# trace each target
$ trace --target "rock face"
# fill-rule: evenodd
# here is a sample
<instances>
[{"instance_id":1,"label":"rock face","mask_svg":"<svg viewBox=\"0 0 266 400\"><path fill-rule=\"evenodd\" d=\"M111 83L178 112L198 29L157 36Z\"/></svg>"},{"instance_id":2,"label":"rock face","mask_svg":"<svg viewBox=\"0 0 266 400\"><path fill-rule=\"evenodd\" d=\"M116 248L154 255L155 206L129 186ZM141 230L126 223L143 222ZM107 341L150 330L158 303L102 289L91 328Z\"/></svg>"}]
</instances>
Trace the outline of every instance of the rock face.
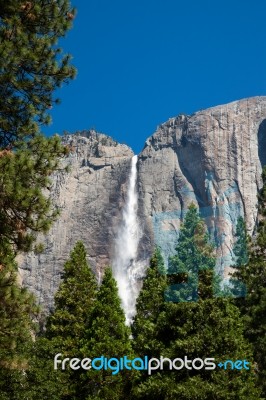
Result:
<instances>
[{"instance_id":1,"label":"rock face","mask_svg":"<svg viewBox=\"0 0 266 400\"><path fill-rule=\"evenodd\" d=\"M266 165L266 97L254 97L200 111L190 116L182 115L170 119L159 127L155 133L146 141L145 146L138 159L138 176L137 187L139 198L138 214L143 231L143 235L139 245L139 260L148 260L155 243L162 247L166 259L173 251L178 235L180 224L190 203L196 203L209 228L210 233L215 243L218 259L217 267L226 278L233 256L232 249L237 218L241 215L245 216L249 232L253 233L257 216L257 192L261 185L261 177L262 165ZM81 136L70 136L63 139L72 147L72 152L65 162L71 166L71 173L59 173L54 176L52 195L53 202L61 209L61 216L46 237L40 239L45 243L45 252L39 255L28 254L20 263L23 284L31 289L45 307L51 307L53 303L53 295L59 284L64 262L77 240L83 240L87 248L90 262L99 279L105 265L109 264L113 259L114 241L118 226L121 222L121 212L125 199L131 160L133 153L129 147L117 143L107 136L90 131Z\"/></svg>"},{"instance_id":2,"label":"rock face","mask_svg":"<svg viewBox=\"0 0 266 400\"><path fill-rule=\"evenodd\" d=\"M36 295L40 302L47 309L53 304L53 296L59 285L64 262L65 262L77 240L82 240L86 246L89 257L89 261L98 278L100 278L103 267L109 264L112 257L112 248L111 244L121 217L121 209L126 191L127 175L133 153L131 149L125 145L119 144L107 136L93 131L84 132L82 136L68 136L63 139L69 144L71 151L70 155L63 164L70 166L70 173L60 172L53 177L53 187L51 193L52 202L61 210L60 217L53 226L48 235L39 237L39 241L45 245L45 251L39 255L31 253L21 260L21 275L23 284L30 288Z\"/></svg>"},{"instance_id":3,"label":"rock face","mask_svg":"<svg viewBox=\"0 0 266 400\"><path fill-rule=\"evenodd\" d=\"M212 237L217 247L218 265L220 272L227 276L228 272L228 267L232 262L233 235L235 231L237 220L240 215L245 216L249 233L253 232L257 216L257 193L261 185L261 177L262 165L266 165L266 97L255 97L212 108L198 112L190 116L180 115L169 120L158 128L154 135L147 140L144 149L139 157L139 186L140 208L145 224L147 245L155 241L163 248L166 256L172 253L181 221L190 203L196 203L209 228Z\"/></svg>"}]
</instances>

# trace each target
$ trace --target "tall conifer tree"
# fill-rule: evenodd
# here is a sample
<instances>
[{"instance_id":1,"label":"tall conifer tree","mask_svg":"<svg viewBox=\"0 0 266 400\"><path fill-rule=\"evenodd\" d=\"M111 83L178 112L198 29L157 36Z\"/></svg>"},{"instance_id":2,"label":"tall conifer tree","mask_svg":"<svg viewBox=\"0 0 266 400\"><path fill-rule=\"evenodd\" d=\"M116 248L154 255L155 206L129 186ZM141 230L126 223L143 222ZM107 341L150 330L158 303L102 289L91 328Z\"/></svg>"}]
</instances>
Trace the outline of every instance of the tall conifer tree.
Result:
<instances>
[{"instance_id":1,"label":"tall conifer tree","mask_svg":"<svg viewBox=\"0 0 266 400\"><path fill-rule=\"evenodd\" d=\"M55 297L55 309L48 319L46 332L36 341L34 361L31 364L31 369L28 373L32 388L31 393L35 390L36 400L42 390L44 394L48 389L49 396L57 400L58 393L61 393L62 398L71 400L79 398L80 384L80 371L76 371L69 368L62 372L60 370L55 371L53 363L54 357L57 353L62 353L61 359L68 357L73 358L77 357L82 359L83 355L82 347L86 336L86 329L89 318L90 320L96 296L97 288L96 279L87 262L86 255L86 251L83 243L78 241L64 266L63 278Z\"/></svg>"},{"instance_id":2,"label":"tall conifer tree","mask_svg":"<svg viewBox=\"0 0 266 400\"><path fill-rule=\"evenodd\" d=\"M235 256L235 265L238 266L245 265L248 263L249 257L248 244L249 242L247 230L245 221L243 217L239 217L237 223L235 236L236 238L236 242L233 249Z\"/></svg>"},{"instance_id":3,"label":"tall conifer tree","mask_svg":"<svg viewBox=\"0 0 266 400\"><path fill-rule=\"evenodd\" d=\"M243 217L239 217L237 223L235 235L236 240L233 248L234 256L234 263L231 268L235 268L230 278L230 293L236 298L240 298L235 301L236 305L240 306L244 302L240 299L246 296L246 286L243 281L242 274L248 263L249 259L249 254L250 240L248 235L245 221Z\"/></svg>"},{"instance_id":4,"label":"tall conifer tree","mask_svg":"<svg viewBox=\"0 0 266 400\"><path fill-rule=\"evenodd\" d=\"M10 389L7 396L10 399L24 399L26 385L20 379L19 370L25 375L27 368L26 350L33 334L31 320L35 308L32 298L25 289L20 289L16 281L17 269L14 259L17 251L27 251L32 249L37 232L47 232L52 222L58 214L57 210L52 210L51 203L44 192L50 189L51 184L49 178L59 165L59 159L67 153L67 149L60 144L59 138L55 137L47 139L40 134L40 126L49 122L49 110L57 100L53 97L54 90L74 77L75 72L68 55L59 56L61 51L57 44L58 40L63 37L71 25L74 13L68 0L47 1L43 0L28 1L18 0L0 0L0 88L1 92L0 107L0 267L0 352L3 364L7 365L8 356L10 371L13 367L12 376L5 373L5 366L0 371L0 383ZM15 370L19 373L14 377ZM23 371L19 368L23 364Z\"/></svg>"},{"instance_id":5,"label":"tall conifer tree","mask_svg":"<svg viewBox=\"0 0 266 400\"><path fill-rule=\"evenodd\" d=\"M103 356L109 358L115 358L119 359L125 356L131 357L132 353L130 339L130 329L125 324L125 317L118 294L118 290L116 282L112 275L112 269L107 267L100 288L98 292L94 308L88 325L86 342L84 344L84 356L90 357L91 359ZM84 383L83 384L83 389L80 393L80 399L95 400L121 400L128 397L130 377L134 373L125 369L113 375L111 370L102 370L91 370L83 374Z\"/></svg>"},{"instance_id":6,"label":"tall conifer tree","mask_svg":"<svg viewBox=\"0 0 266 400\"><path fill-rule=\"evenodd\" d=\"M146 355L152 357L160 355L162 342L157 337L157 331L158 317L165 309L165 303L164 298L167 287L166 269L165 268L163 258L159 248L156 248L151 258L149 267L143 282L143 285L137 300L136 311L137 312L132 325L133 345L134 352L138 356L144 357Z\"/></svg>"},{"instance_id":7,"label":"tall conifer tree","mask_svg":"<svg viewBox=\"0 0 266 400\"><path fill-rule=\"evenodd\" d=\"M96 279L87 261L86 249L81 241L78 241L70 255L69 259L64 266L64 271L61 284L55 296L55 309L48 319L47 328L45 336L53 341L56 345L56 347L70 357L77 356L80 350L80 344L85 334L85 328L93 308L97 290L97 286Z\"/></svg>"}]
</instances>

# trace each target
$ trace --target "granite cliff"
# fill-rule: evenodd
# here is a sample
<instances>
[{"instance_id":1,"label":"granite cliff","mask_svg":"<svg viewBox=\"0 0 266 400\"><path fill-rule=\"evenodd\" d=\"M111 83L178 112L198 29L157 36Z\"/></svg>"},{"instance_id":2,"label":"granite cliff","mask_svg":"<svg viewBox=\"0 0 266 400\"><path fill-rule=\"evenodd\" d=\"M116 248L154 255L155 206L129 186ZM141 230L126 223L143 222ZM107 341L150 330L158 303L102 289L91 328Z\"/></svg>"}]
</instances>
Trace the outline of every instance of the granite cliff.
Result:
<instances>
[{"instance_id":1,"label":"granite cliff","mask_svg":"<svg viewBox=\"0 0 266 400\"><path fill-rule=\"evenodd\" d=\"M266 164L266 97L254 97L200 111L192 115L180 115L159 126L155 133L146 141L143 151L138 155L138 165L137 190L139 199L138 214L143 233L138 247L138 261L147 261L156 242L162 247L166 259L172 253L181 221L188 206L192 201L197 204L215 243L218 259L217 268L226 279L233 255L232 248L237 217L245 215L249 232L253 232L257 217L257 192L261 185L261 166ZM87 248L90 262L99 280L105 265L112 263L114 255L114 243L118 227L121 222L121 211L125 202L130 168L133 151L125 145L119 144L107 136L93 131L85 131L80 135L65 136L64 141L71 147L71 153L63 163L70 166L70 172L59 172L53 178L52 201L61 211L61 215L47 236L38 238L45 244L45 251L41 255L29 254L19 259L22 282L34 292L45 307L51 307L53 303L53 295L59 284L64 262L77 239L83 240Z\"/></svg>"}]
</instances>

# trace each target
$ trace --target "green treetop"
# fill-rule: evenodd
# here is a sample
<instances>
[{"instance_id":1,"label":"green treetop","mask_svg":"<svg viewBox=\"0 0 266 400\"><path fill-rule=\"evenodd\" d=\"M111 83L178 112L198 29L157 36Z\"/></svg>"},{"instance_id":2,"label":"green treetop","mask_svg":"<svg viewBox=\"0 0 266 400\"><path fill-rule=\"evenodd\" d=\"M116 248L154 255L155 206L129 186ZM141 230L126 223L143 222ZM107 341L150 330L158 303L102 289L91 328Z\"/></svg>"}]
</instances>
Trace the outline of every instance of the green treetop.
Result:
<instances>
[{"instance_id":1,"label":"green treetop","mask_svg":"<svg viewBox=\"0 0 266 400\"><path fill-rule=\"evenodd\" d=\"M86 252L83 242L78 241L70 255L70 259L65 263L64 268L63 279L55 296L55 308L48 320L47 326L46 337L52 340L57 346L59 350L67 356L73 357L79 354L82 338L85 337L85 328L93 308L97 290L97 285L95 277L87 263Z\"/></svg>"},{"instance_id":2,"label":"green treetop","mask_svg":"<svg viewBox=\"0 0 266 400\"><path fill-rule=\"evenodd\" d=\"M81 358L84 356L82 349L86 333L86 329L89 318L90 319L96 296L97 288L96 279L87 262L86 251L83 243L79 241L75 246L64 266L63 278L58 290L55 295L55 308L52 314L49 316L45 333L38 338L35 344L35 351L30 364L30 369L28 372L29 392L34 400L41 398L41 394L55 400L60 399L71 400L79 398L80 384L80 371L75 371L68 368L64 371L59 370L55 371L53 363L54 356L58 353L62 354L61 359L68 357L72 358L77 357Z\"/></svg>"},{"instance_id":3,"label":"green treetop","mask_svg":"<svg viewBox=\"0 0 266 400\"><path fill-rule=\"evenodd\" d=\"M235 262L232 266L235 270L231 275L230 281L231 285L230 287L230 291L233 296L237 298L246 297L246 286L242 279L242 275L248 263L249 259L249 239L248 235L245 221L243 217L239 217L237 223L235 235L236 240L234 245L233 250L235 257ZM236 304L240 305L242 300L236 300Z\"/></svg>"},{"instance_id":4,"label":"green treetop","mask_svg":"<svg viewBox=\"0 0 266 400\"><path fill-rule=\"evenodd\" d=\"M59 138L46 139L39 134L40 125L48 123L49 119L47 112L54 102L53 93L62 83L67 82L74 76L74 69L69 63L69 55L60 55L61 51L57 44L58 40L65 35L71 25L74 15L69 0L48 1L44 0L27 1L17 0L0 0L0 89L1 93L0 106L0 190L1 194L0 207L0 246L5 247L5 243L11 245L14 250L30 250L36 233L40 231L47 232L57 212L51 210L51 204L44 195L44 190L50 187L48 178L58 167L58 159L66 154L67 149L60 145Z\"/></svg>"},{"instance_id":5,"label":"green treetop","mask_svg":"<svg viewBox=\"0 0 266 400\"><path fill-rule=\"evenodd\" d=\"M55 101L53 91L75 76L75 70L69 63L70 55L61 55L61 50L57 43L59 38L63 37L71 26L74 13L68 0L58 0L54 1L38 0L31 1L19 0L0 0L0 89L1 93L0 106L0 149L15 144L27 137L31 137L37 133L39 124L47 124L50 119L47 112Z\"/></svg>"},{"instance_id":6,"label":"green treetop","mask_svg":"<svg viewBox=\"0 0 266 400\"><path fill-rule=\"evenodd\" d=\"M237 223L235 236L236 238L236 242L233 249L235 256L235 265L237 266L246 265L248 262L248 243L249 243L247 230L244 218L243 217L239 217Z\"/></svg>"},{"instance_id":7,"label":"green treetop","mask_svg":"<svg viewBox=\"0 0 266 400\"><path fill-rule=\"evenodd\" d=\"M138 297L136 307L137 312L132 325L133 347L136 355L140 357L148 356L155 357L160 355L161 347L161 343L157 338L157 329L158 317L165 309L165 304L164 297L167 286L167 282L166 271L161 253L159 248L156 248L151 258L149 267L143 282L142 288Z\"/></svg>"},{"instance_id":8,"label":"green treetop","mask_svg":"<svg viewBox=\"0 0 266 400\"><path fill-rule=\"evenodd\" d=\"M175 249L176 253L170 260L170 265L168 271L170 278L170 282L178 282L168 288L167 300L177 302L184 301L195 301L204 295L211 296L213 291L218 291L218 279L213 272L216 261L214 255L214 247L209 241L208 233L206 232L206 228L198 213L196 206L192 203L189 208L184 221L181 227L177 245ZM205 284L205 291L200 290L203 284Z\"/></svg>"}]
</instances>

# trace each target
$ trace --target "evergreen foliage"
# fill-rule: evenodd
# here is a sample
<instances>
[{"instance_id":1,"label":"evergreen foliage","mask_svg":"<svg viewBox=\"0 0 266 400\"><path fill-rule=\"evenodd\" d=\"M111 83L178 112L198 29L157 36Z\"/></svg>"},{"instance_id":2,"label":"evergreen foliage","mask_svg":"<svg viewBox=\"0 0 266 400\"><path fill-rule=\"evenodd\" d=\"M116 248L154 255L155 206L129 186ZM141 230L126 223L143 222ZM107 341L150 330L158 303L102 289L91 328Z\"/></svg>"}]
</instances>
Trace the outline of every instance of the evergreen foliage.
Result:
<instances>
[{"instance_id":1,"label":"evergreen foliage","mask_svg":"<svg viewBox=\"0 0 266 400\"><path fill-rule=\"evenodd\" d=\"M93 309L96 295L97 287L96 279L89 266L86 259L86 251L83 243L79 241L74 247L69 259L64 266L63 279L55 296L55 308L53 313L49 317L47 323L47 328L44 336L37 340L35 347L35 355L32 361L29 373L29 379L32 383L32 387L40 387L36 394L49 390L47 393L56 400L60 392L63 399L69 399L73 400L79 398L80 382L80 371L71 370L69 367L64 372L59 369L55 372L53 363L54 357L57 353L62 353L61 359L68 357L71 358L83 358L83 353L82 349L86 333L86 328Z\"/></svg>"},{"instance_id":2,"label":"evergreen foliage","mask_svg":"<svg viewBox=\"0 0 266 400\"><path fill-rule=\"evenodd\" d=\"M158 317L165 309L164 295L167 288L167 284L166 271L161 253L159 248L156 248L151 258L149 267L143 282L143 285L137 300L136 307L136 315L132 324L133 346L134 352L139 356L143 357L146 355L150 357L155 357L160 355L162 342L157 337L157 331Z\"/></svg>"},{"instance_id":3,"label":"evergreen foliage","mask_svg":"<svg viewBox=\"0 0 266 400\"><path fill-rule=\"evenodd\" d=\"M45 194L50 187L51 183L49 177L55 169L59 169L59 161L62 156L66 154L68 150L61 145L58 137L46 139L39 135L14 152L5 151L0 152L0 189L1 193L0 206L0 246L3 250L11 245L14 251L20 250L27 251L31 250L36 237L36 233L41 232L47 232L58 214L57 210L52 210L51 202Z\"/></svg>"},{"instance_id":4,"label":"evergreen foliage","mask_svg":"<svg viewBox=\"0 0 266 400\"><path fill-rule=\"evenodd\" d=\"M75 14L68 0L58 0L54 1L38 0L31 1L19 0L0 0L0 89L1 93L0 106L0 148L4 149L10 145L17 145L26 138L32 137L38 132L40 124L47 124L50 120L47 112L55 101L53 94L54 90L75 76L75 69L69 64L70 56L61 54L61 50L57 43L59 38L64 36L70 27Z\"/></svg>"},{"instance_id":5,"label":"evergreen foliage","mask_svg":"<svg viewBox=\"0 0 266 400\"><path fill-rule=\"evenodd\" d=\"M133 384L132 397L138 399L146 399L155 398L159 400L168 400L177 398L183 400L203 400L208 399L227 400L232 399L239 400L248 398L256 400L260 399L260 392L255 386L254 370L251 349L243 335L244 328L239 311L230 298L214 296L213 285L219 285L214 276L214 265L213 248L209 241L203 224L195 207L191 205L186 215L181 230L175 256L171 260L171 273L169 280L171 284L173 276L178 273L174 278L180 280L179 286L174 286L174 295L169 296L169 288L163 305L162 290L161 297L160 311L156 317L156 327L149 336L149 331L141 331L141 324L133 325L134 339L137 351L141 352L141 347L145 342L145 354L149 346L154 352L158 347L160 354L155 353L154 357L162 356L172 359L179 358L184 359L186 355L191 360L198 358L215 358L216 363L223 362L228 359L237 360L247 360L252 363L251 370L225 370L218 367L214 370L191 370L184 368L177 371L168 369L166 360L164 371L157 370L150 376L141 373ZM150 285L151 273L148 273L143 285L144 289ZM153 314L146 316L145 327L153 322ZM146 305L139 305L139 299L137 309L136 322L140 318L138 314ZM141 292L139 298L145 301L145 297ZM197 276L198 271L201 276Z\"/></svg>"},{"instance_id":6,"label":"evergreen foliage","mask_svg":"<svg viewBox=\"0 0 266 400\"><path fill-rule=\"evenodd\" d=\"M235 269L235 270L230 279L231 286L230 290L232 295L236 298L245 297L246 295L246 286L243 281L241 277L243 271L248 263L249 259L249 239L248 235L245 221L243 217L239 217L237 223L235 236L236 240L235 244L233 248L233 251L235 255L235 264L231 266ZM239 306L242 302L237 300L236 303Z\"/></svg>"},{"instance_id":7,"label":"evergreen foliage","mask_svg":"<svg viewBox=\"0 0 266 400\"><path fill-rule=\"evenodd\" d=\"M246 297L239 304L239 306L245 321L245 334L247 338L252 344L254 353L254 357L257 364L257 371L260 384L263 390L263 396L266 397L266 167L264 167L262 175L263 185L258 197L259 202L258 217L258 225L256 234L251 246L249 261L245 267L241 267L239 271L234 275L241 280L247 289Z\"/></svg>"},{"instance_id":8,"label":"evergreen foliage","mask_svg":"<svg viewBox=\"0 0 266 400\"><path fill-rule=\"evenodd\" d=\"M27 371L27 384L29 399L34 400L41 399L64 400L104 399L123 400L129 392L130 381L133 371L123 371L113 376L111 370L71 370L68 364L64 371L59 369L55 371L53 363L55 354L62 353L61 358L76 358L115 357L131 356L130 330L125 324L125 317L118 294L118 289L110 268L106 269L101 286L97 289L95 278L86 261L86 252L83 243L78 241L64 267L63 279L55 296L55 309L48 319L46 331L36 342L30 367Z\"/></svg>"},{"instance_id":9,"label":"evergreen foliage","mask_svg":"<svg viewBox=\"0 0 266 400\"><path fill-rule=\"evenodd\" d=\"M53 341L43 337L37 337L36 341L33 344L31 354L25 376L24 390L18 392L25 392L25 400L52 400L75 399L71 397L74 391L71 386L71 383L69 371L54 370L54 357L58 352L58 348L54 345Z\"/></svg>"},{"instance_id":10,"label":"evergreen foliage","mask_svg":"<svg viewBox=\"0 0 266 400\"><path fill-rule=\"evenodd\" d=\"M249 240L248 237L247 230L245 221L243 217L239 217L237 223L235 236L236 238L237 239L233 249L235 256L235 265L238 266L243 266L247 264L249 259L248 252L249 254L248 247Z\"/></svg>"},{"instance_id":11,"label":"evergreen foliage","mask_svg":"<svg viewBox=\"0 0 266 400\"><path fill-rule=\"evenodd\" d=\"M55 310L48 319L47 326L46 337L52 340L60 352L64 353L64 356L73 357L77 356L80 352L80 344L85 335L85 329L90 315L94 306L94 301L96 296L97 286L96 279L89 266L86 259L86 251L83 243L79 240L70 255L70 259L65 263L64 268L63 279L55 296Z\"/></svg>"},{"instance_id":12,"label":"evergreen foliage","mask_svg":"<svg viewBox=\"0 0 266 400\"><path fill-rule=\"evenodd\" d=\"M43 0L26 1L20 0L0 0L0 157L0 295L0 399L32 399L27 387L27 379L29 371L29 358L34 357L31 350L34 327L31 321L37 311L33 298L25 289L20 288L17 279L17 267L15 261L16 252L33 250L37 232L47 232L52 223L58 214L58 210L53 210L47 195L50 185L49 177L59 166L59 160L69 151L60 142L58 137L46 139L39 132L40 125L49 123L48 111L57 100L53 97L53 91L74 77L75 72L70 63L70 55L60 55L61 51L57 44L58 40L63 37L71 25L74 13L68 0L47 1ZM38 244L35 249L40 252L42 246Z\"/></svg>"},{"instance_id":13,"label":"evergreen foliage","mask_svg":"<svg viewBox=\"0 0 266 400\"><path fill-rule=\"evenodd\" d=\"M15 257L10 248L7 255L2 253L0 248L1 263L0 266L0 399L14 400L23 398L22 393L26 383L25 374L28 364L32 342L32 337L35 327L32 321L38 310L35 304L33 296L24 288L20 287L17 281L17 266L15 262Z\"/></svg>"},{"instance_id":14,"label":"evergreen foliage","mask_svg":"<svg viewBox=\"0 0 266 400\"><path fill-rule=\"evenodd\" d=\"M182 226L180 232L177 245L175 249L176 253L170 260L170 264L168 274L171 275L170 282L179 282L172 285L168 290L166 296L168 301L181 302L195 301L204 295L211 296L213 291L218 295L219 289L219 278L213 272L216 261L214 255L214 247L210 242L205 226L198 213L196 206L192 203L189 208ZM205 284L205 289L202 293L201 284Z\"/></svg>"},{"instance_id":15,"label":"evergreen foliage","mask_svg":"<svg viewBox=\"0 0 266 400\"><path fill-rule=\"evenodd\" d=\"M109 358L113 357L119 359L124 356L131 357L132 353L130 339L130 330L125 324L125 317L118 294L118 290L116 282L112 275L112 269L107 267L102 281L89 322L87 332L87 338L83 348L84 356L91 358L91 359L103 356ZM99 370L90 370L83 375L83 390L80 394L80 399L93 400L121 400L127 398L130 381L134 372L126 370L120 371L118 374L112 375L112 371L103 369Z\"/></svg>"},{"instance_id":16,"label":"evergreen foliage","mask_svg":"<svg viewBox=\"0 0 266 400\"><path fill-rule=\"evenodd\" d=\"M50 187L49 177L58 167L58 159L66 154L67 149L62 146L58 137L46 139L39 132L40 125L49 123L49 118L47 112L54 102L53 93L62 83L67 82L74 77L74 69L69 63L70 59L69 55L60 55L61 51L57 44L58 40L65 35L71 24L74 13L68 0L47 1L43 0L28 1L18 0L0 0L0 89L1 93L0 106L0 189L1 193L0 208L0 247L5 247L6 242L12 245L14 250L30 251L37 231L47 232L57 213L51 210L51 205L42 192Z\"/></svg>"}]
</instances>

